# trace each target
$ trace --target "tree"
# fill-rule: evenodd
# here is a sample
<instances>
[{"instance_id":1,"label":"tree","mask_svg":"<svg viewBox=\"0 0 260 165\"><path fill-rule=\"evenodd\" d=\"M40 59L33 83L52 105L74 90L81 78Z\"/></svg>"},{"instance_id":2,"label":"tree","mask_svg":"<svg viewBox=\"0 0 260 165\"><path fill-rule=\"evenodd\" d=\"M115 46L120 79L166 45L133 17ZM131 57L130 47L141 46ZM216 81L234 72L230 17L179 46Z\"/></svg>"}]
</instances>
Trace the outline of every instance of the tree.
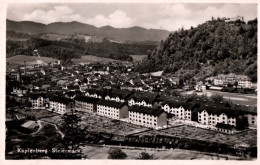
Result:
<instances>
[{"instance_id":1,"label":"tree","mask_svg":"<svg viewBox=\"0 0 260 165\"><path fill-rule=\"evenodd\" d=\"M108 151L109 157L108 155L108 159L126 159L127 157L126 153L125 153L120 149L111 149Z\"/></svg>"},{"instance_id":2,"label":"tree","mask_svg":"<svg viewBox=\"0 0 260 165\"><path fill-rule=\"evenodd\" d=\"M85 135L84 131L80 129L79 124L78 124L81 120L80 116L75 113L68 113L70 114L65 114L63 117L63 123L62 127L64 131L65 136L63 139L64 146L68 149L76 150L80 150L80 147L79 149L81 143L85 142ZM78 153L72 153L65 156L68 158L80 158L82 154Z\"/></svg>"},{"instance_id":3,"label":"tree","mask_svg":"<svg viewBox=\"0 0 260 165\"><path fill-rule=\"evenodd\" d=\"M150 155L149 153L145 152L141 152L139 155L138 159L146 160L150 160L154 159L154 154L152 154Z\"/></svg>"},{"instance_id":4,"label":"tree","mask_svg":"<svg viewBox=\"0 0 260 165\"><path fill-rule=\"evenodd\" d=\"M211 99L213 101L217 103L223 102L223 96L218 94L216 94L212 96Z\"/></svg>"},{"instance_id":5,"label":"tree","mask_svg":"<svg viewBox=\"0 0 260 165\"><path fill-rule=\"evenodd\" d=\"M241 130L246 129L244 128L248 128L249 124L248 123L248 117L246 116L240 116L237 118L236 125L236 129Z\"/></svg>"},{"instance_id":6,"label":"tree","mask_svg":"<svg viewBox=\"0 0 260 165\"><path fill-rule=\"evenodd\" d=\"M237 90L238 83L239 82L235 81L234 84L236 87Z\"/></svg>"}]
</instances>

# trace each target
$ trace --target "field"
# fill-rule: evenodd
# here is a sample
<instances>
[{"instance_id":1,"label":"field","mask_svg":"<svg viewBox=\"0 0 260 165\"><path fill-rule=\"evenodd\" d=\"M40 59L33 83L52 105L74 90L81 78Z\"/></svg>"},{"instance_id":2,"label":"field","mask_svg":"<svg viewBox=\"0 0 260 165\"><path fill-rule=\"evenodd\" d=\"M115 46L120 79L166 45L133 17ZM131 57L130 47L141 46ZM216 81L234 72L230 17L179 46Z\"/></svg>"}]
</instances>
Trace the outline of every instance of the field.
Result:
<instances>
[{"instance_id":1,"label":"field","mask_svg":"<svg viewBox=\"0 0 260 165\"><path fill-rule=\"evenodd\" d=\"M81 58L73 59L71 60L75 63L79 63L83 62L88 63L96 62L103 63L107 63L117 61L119 60L110 59L110 58L101 57L90 55L83 55L85 56L81 56Z\"/></svg>"},{"instance_id":2,"label":"field","mask_svg":"<svg viewBox=\"0 0 260 165\"><path fill-rule=\"evenodd\" d=\"M141 61L148 56L146 55L129 55L133 58L133 62L137 62Z\"/></svg>"},{"instance_id":3,"label":"field","mask_svg":"<svg viewBox=\"0 0 260 165\"><path fill-rule=\"evenodd\" d=\"M19 65L24 64L24 61L29 62L38 60L37 59L37 57L35 56L19 55L17 55L12 57L6 58L6 62L10 62L8 63L13 64ZM57 59L46 57L41 57L41 60L47 63L57 61Z\"/></svg>"},{"instance_id":4,"label":"field","mask_svg":"<svg viewBox=\"0 0 260 165\"><path fill-rule=\"evenodd\" d=\"M210 97L213 95L219 94L217 95L222 95L225 100L233 102L235 104L245 105L256 106L257 104L257 96L253 94L249 94L233 93L217 91L209 90L206 93L207 96ZM189 95L195 92L193 91L188 91L186 92L182 92L181 95L186 96L184 95ZM201 95L204 93L199 93L197 94Z\"/></svg>"},{"instance_id":5,"label":"field","mask_svg":"<svg viewBox=\"0 0 260 165\"><path fill-rule=\"evenodd\" d=\"M232 135L214 131L195 127L186 125L181 125L183 126L176 126L174 127L156 131L157 130L153 130L146 132L145 131L145 135L154 135L159 134L169 136L193 139L204 141L214 142L227 144L229 145L233 145L233 146L237 144L245 143L251 146L256 146L257 144L257 131L255 130L246 130L243 132L237 133ZM143 133L141 133L137 135L143 135Z\"/></svg>"},{"instance_id":6,"label":"field","mask_svg":"<svg viewBox=\"0 0 260 165\"><path fill-rule=\"evenodd\" d=\"M127 135L140 132L147 130L147 128L131 124L127 123L122 121L114 120L94 114L90 113L81 113L80 116L81 116L81 120L82 122L80 123L81 127L86 128L91 131L102 132L110 133L120 135Z\"/></svg>"},{"instance_id":7,"label":"field","mask_svg":"<svg viewBox=\"0 0 260 165\"><path fill-rule=\"evenodd\" d=\"M228 157L230 159L239 159L238 157L223 155L219 155L203 153L204 152L193 151L181 149L163 150L143 148L139 148L135 147L136 148L130 147L116 147L118 148L122 148L122 151L126 153L127 154L127 158L125 159L137 159L140 153L142 152L146 152L154 155L155 159L164 160L191 160L196 159L201 160L199 159L208 160L224 160ZM84 146L83 148L82 146L83 155L88 159L107 159L110 146L103 146L105 147L99 146ZM114 146L110 148L114 148L116 146Z\"/></svg>"}]
</instances>

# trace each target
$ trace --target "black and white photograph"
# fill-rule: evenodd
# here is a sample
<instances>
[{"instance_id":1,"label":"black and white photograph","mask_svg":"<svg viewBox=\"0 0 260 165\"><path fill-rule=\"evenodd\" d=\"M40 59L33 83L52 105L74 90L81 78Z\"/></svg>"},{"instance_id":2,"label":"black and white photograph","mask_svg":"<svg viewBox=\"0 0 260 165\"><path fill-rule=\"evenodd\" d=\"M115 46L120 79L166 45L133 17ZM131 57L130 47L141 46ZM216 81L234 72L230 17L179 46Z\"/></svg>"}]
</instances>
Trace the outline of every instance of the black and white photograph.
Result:
<instances>
[{"instance_id":1,"label":"black and white photograph","mask_svg":"<svg viewBox=\"0 0 260 165\"><path fill-rule=\"evenodd\" d=\"M4 81L2 96L5 104L2 110L4 131L0 135L4 140L4 160L12 160L102 160L205 160L246 161L257 163L257 96L258 6L257 1L248 3L209 3L203 2L199 3L163 2L118 2L61 2L21 2L6 2L5 32L4 51L1 58L5 60L1 76Z\"/></svg>"}]
</instances>

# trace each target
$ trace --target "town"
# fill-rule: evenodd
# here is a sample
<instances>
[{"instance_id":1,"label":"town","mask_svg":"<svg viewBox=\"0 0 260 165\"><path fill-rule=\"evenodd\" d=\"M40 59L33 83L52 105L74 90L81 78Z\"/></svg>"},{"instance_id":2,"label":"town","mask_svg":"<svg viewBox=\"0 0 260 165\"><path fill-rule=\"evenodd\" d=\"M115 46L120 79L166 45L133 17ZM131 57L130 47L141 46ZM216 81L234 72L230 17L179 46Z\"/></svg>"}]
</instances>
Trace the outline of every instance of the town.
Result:
<instances>
[{"instance_id":1,"label":"town","mask_svg":"<svg viewBox=\"0 0 260 165\"><path fill-rule=\"evenodd\" d=\"M214 149L214 145L223 145L220 153L227 153L238 156L245 155L254 155L256 151L257 110L255 105L239 105L226 100L221 95L217 94L209 97L205 94L207 90L211 91L219 91L226 88L230 88L250 91L254 94L256 90L247 76L243 75L236 75L232 73L225 75L220 75L192 84L180 84L179 79L175 77L164 77L157 73L145 74L134 73L134 66L137 63L129 63L126 65L119 62L107 63L78 63L59 61L47 63L43 61L38 57L37 61L24 62L24 65L8 66L6 81L7 91L6 89L7 114L10 120L21 121L19 127L31 133L39 128L36 123L40 120L54 124L57 130L61 130L62 116L69 114L75 114L81 118L81 123L77 123L80 127L92 132L109 134L114 136L114 138L110 138L109 142L102 142L102 144L113 145L143 146L130 140L142 135L143 131L147 133L148 138L143 145L149 147L169 148L176 147L176 138L195 139L199 142L211 145ZM160 143L148 145L153 138L152 134L162 138ZM185 141L186 149L193 148L194 142ZM221 138L215 138L211 137L214 133L230 140L221 140ZM188 95L182 93L193 89L197 89L192 94ZM118 125L118 130L113 129L115 121ZM207 148L206 151L218 152L213 149ZM205 134L205 137L198 136L198 133ZM38 50L33 50L36 54ZM177 132L181 130L179 134Z\"/></svg>"}]
</instances>

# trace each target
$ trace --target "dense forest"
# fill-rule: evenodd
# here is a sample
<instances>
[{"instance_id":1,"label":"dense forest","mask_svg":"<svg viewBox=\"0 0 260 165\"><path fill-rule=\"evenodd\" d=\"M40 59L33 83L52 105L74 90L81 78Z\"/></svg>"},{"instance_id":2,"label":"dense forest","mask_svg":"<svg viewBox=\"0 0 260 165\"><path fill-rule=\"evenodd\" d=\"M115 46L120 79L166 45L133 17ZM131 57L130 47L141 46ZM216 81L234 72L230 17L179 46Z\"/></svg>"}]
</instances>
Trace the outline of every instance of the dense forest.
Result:
<instances>
[{"instance_id":1,"label":"dense forest","mask_svg":"<svg viewBox=\"0 0 260 165\"><path fill-rule=\"evenodd\" d=\"M51 57L62 60L68 60L74 58L78 58L82 55L93 55L110 58L118 60L132 61L132 57L130 55L146 54L147 50L156 48L158 46L155 44L150 44L134 43L130 44L111 42L107 40L104 42L82 42L78 40L64 41L59 41L43 39L37 36L32 36L31 38L26 35L22 33L18 34L22 36L26 36L25 40L21 40L18 36L19 39L13 39L15 35L14 31L9 33L12 39L8 39L6 49L7 53L7 57L18 55L33 55L33 50L38 49L40 56Z\"/></svg>"},{"instance_id":2,"label":"dense forest","mask_svg":"<svg viewBox=\"0 0 260 165\"><path fill-rule=\"evenodd\" d=\"M224 73L226 74L232 72L238 74L244 74L249 76L253 81L257 81L257 19L249 21L246 23L242 21L236 21L232 23L228 23L223 19L213 19L195 27L197 28L192 27L187 30L182 29L172 32L165 40L161 41L160 46L152 50L147 52L148 56L146 60L138 66L136 67L136 71L143 72L147 72L163 70L165 74L174 74L184 80L197 79L203 79L207 77L214 76L220 73Z\"/></svg>"}]
</instances>

